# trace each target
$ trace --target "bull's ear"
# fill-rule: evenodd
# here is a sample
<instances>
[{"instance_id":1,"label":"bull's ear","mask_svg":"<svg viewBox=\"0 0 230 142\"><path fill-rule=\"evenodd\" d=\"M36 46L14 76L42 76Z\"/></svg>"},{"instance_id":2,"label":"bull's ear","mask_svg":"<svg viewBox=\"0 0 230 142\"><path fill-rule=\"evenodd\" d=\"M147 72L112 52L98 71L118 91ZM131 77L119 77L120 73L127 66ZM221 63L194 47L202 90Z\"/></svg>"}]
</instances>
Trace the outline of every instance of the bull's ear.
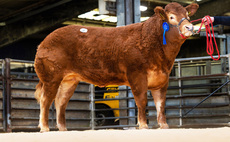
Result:
<instances>
[{"instance_id":1,"label":"bull's ear","mask_svg":"<svg viewBox=\"0 0 230 142\"><path fill-rule=\"evenodd\" d=\"M165 20L167 18L166 15L165 11L162 7L158 6L154 9L154 11L157 16L163 20Z\"/></svg>"},{"instance_id":2,"label":"bull's ear","mask_svg":"<svg viewBox=\"0 0 230 142\"><path fill-rule=\"evenodd\" d=\"M188 12L188 16L193 16L196 12L199 7L199 5L195 3L193 3L185 7Z\"/></svg>"}]
</instances>

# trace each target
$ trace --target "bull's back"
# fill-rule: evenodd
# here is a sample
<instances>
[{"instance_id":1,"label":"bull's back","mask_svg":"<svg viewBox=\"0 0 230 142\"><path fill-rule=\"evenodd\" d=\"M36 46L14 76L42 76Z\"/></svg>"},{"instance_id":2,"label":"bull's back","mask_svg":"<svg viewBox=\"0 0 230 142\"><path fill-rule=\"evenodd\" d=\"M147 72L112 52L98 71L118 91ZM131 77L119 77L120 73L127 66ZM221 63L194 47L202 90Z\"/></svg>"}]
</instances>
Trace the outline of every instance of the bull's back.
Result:
<instances>
[{"instance_id":1,"label":"bull's back","mask_svg":"<svg viewBox=\"0 0 230 142\"><path fill-rule=\"evenodd\" d=\"M81 76L82 81L86 81L91 83L100 82L100 84L112 83L111 80L117 84L120 82L126 82L125 76L126 72L126 68L125 57L131 48L135 47L135 34L139 35L137 31L133 28L128 29L124 27L118 28L99 28L76 26L67 26L56 30L46 37L43 41L38 48L36 56L35 63L36 72L42 74L46 72L49 73L50 78L54 78L54 75L59 74L59 76L62 76L69 72L73 72ZM40 78L47 78L47 75L40 75Z\"/></svg>"}]
</instances>

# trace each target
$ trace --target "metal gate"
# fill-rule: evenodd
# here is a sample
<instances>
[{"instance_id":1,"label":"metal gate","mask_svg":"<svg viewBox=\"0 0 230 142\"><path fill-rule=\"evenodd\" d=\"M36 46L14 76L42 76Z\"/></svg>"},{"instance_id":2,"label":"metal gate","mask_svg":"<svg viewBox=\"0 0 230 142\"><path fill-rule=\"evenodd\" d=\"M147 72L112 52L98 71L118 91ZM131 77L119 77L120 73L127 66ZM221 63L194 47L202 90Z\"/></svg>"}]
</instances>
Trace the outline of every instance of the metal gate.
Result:
<instances>
[{"instance_id":1,"label":"metal gate","mask_svg":"<svg viewBox=\"0 0 230 142\"><path fill-rule=\"evenodd\" d=\"M2 82L4 90L0 95L0 105L5 107L0 107L1 113L3 110L3 114L0 117L1 124L0 125L0 129L7 132L16 131L39 131L38 125L39 121L39 115L40 109L39 105L34 97L35 87L39 81L37 76L34 72L34 66L32 61L26 61L9 59L5 59L3 62L3 78L1 75ZM66 114L67 128L70 130L86 130L92 128L91 123L91 98L91 90L92 85L85 83L81 82L75 91L73 96L69 102L68 106L66 110ZM49 127L53 130L57 130L56 125L56 111L53 103L49 112ZM4 105L1 104L3 99Z\"/></svg>"},{"instance_id":2,"label":"metal gate","mask_svg":"<svg viewBox=\"0 0 230 142\"><path fill-rule=\"evenodd\" d=\"M224 86L224 87L203 103L197 108L192 111L184 118L184 114L203 99L228 80L229 80L229 55L222 55L220 61L214 61L209 57L200 57L192 58L176 59L170 78L169 85L166 98L166 115L167 121L170 127L176 128L187 127L212 127L229 126L230 118L230 104L229 85ZM112 101L116 100L119 101L119 107L115 108L108 107L103 109L96 109L95 112L97 113L109 111L110 112L119 111L119 116L115 117L104 117L103 120L119 120L119 125L114 124L103 126L96 126L95 129L110 128L124 128L137 127L137 109L130 88L126 86L120 86L118 91L119 95L114 98L102 99L95 99L95 101ZM158 126L156 118L157 118L157 114L153 100L151 92L148 92L148 101L146 114L147 116L149 127L157 128ZM109 90L95 90L96 96L102 92L107 93L112 91ZM96 120L101 119L103 118L96 118Z\"/></svg>"},{"instance_id":3,"label":"metal gate","mask_svg":"<svg viewBox=\"0 0 230 142\"><path fill-rule=\"evenodd\" d=\"M202 57L192 58L176 59L171 75L167 94L166 107L166 111L167 121L170 126L175 128L182 127L210 127L229 126L230 118L230 104L229 85L227 85L198 107L191 112L186 117L182 117L186 112L221 85L229 79L229 55L222 55L220 61L212 61L210 57ZM67 129L72 130L107 129L112 128L124 129L137 127L137 109L130 88L126 86L114 86L109 89L98 89L94 90L94 85L81 82L78 86L66 109ZM10 132L13 131L39 131L38 125L39 121L39 106L34 97L35 86L38 82L38 78L34 72L33 62L18 60L6 59L0 61L1 66L0 83L0 131ZM156 111L152 97L153 93L147 92L148 102L146 113L148 121L149 127L157 128ZM57 130L56 125L56 117L54 104L51 105L49 116L49 123L51 130Z\"/></svg>"}]
</instances>

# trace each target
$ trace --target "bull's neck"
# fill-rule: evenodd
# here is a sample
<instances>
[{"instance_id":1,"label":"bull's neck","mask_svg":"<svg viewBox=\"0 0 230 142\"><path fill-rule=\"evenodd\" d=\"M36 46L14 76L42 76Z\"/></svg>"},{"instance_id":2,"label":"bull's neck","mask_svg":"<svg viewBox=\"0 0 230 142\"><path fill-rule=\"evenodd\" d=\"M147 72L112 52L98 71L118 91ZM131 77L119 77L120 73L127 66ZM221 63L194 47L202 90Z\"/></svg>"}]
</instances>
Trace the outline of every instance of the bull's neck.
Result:
<instances>
[{"instance_id":1,"label":"bull's neck","mask_svg":"<svg viewBox=\"0 0 230 142\"><path fill-rule=\"evenodd\" d=\"M185 40L183 38L182 40L180 36L178 33L177 29L169 27L171 28L166 34L166 40L167 44L165 45L163 45L163 31L164 33L162 26L163 22L160 18L155 15L153 16L143 23L142 32L142 39L141 43L142 49L149 58L155 58L152 60L155 60L157 55L157 59L162 62L167 62L169 66L170 70L173 64L176 57L180 50L181 45L182 45Z\"/></svg>"}]
</instances>

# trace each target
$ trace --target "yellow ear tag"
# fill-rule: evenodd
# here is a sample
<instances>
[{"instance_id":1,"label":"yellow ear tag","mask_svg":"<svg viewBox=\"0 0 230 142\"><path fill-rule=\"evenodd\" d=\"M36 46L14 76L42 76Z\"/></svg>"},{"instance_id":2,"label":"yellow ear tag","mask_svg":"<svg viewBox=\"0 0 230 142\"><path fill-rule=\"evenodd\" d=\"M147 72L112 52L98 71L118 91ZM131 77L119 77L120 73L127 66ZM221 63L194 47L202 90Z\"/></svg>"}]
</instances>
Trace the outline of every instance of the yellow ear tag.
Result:
<instances>
[{"instance_id":1,"label":"yellow ear tag","mask_svg":"<svg viewBox=\"0 0 230 142\"><path fill-rule=\"evenodd\" d=\"M188 14L189 15L192 13L189 11Z\"/></svg>"},{"instance_id":2,"label":"yellow ear tag","mask_svg":"<svg viewBox=\"0 0 230 142\"><path fill-rule=\"evenodd\" d=\"M160 16L165 19L163 15L160 13Z\"/></svg>"}]
</instances>

